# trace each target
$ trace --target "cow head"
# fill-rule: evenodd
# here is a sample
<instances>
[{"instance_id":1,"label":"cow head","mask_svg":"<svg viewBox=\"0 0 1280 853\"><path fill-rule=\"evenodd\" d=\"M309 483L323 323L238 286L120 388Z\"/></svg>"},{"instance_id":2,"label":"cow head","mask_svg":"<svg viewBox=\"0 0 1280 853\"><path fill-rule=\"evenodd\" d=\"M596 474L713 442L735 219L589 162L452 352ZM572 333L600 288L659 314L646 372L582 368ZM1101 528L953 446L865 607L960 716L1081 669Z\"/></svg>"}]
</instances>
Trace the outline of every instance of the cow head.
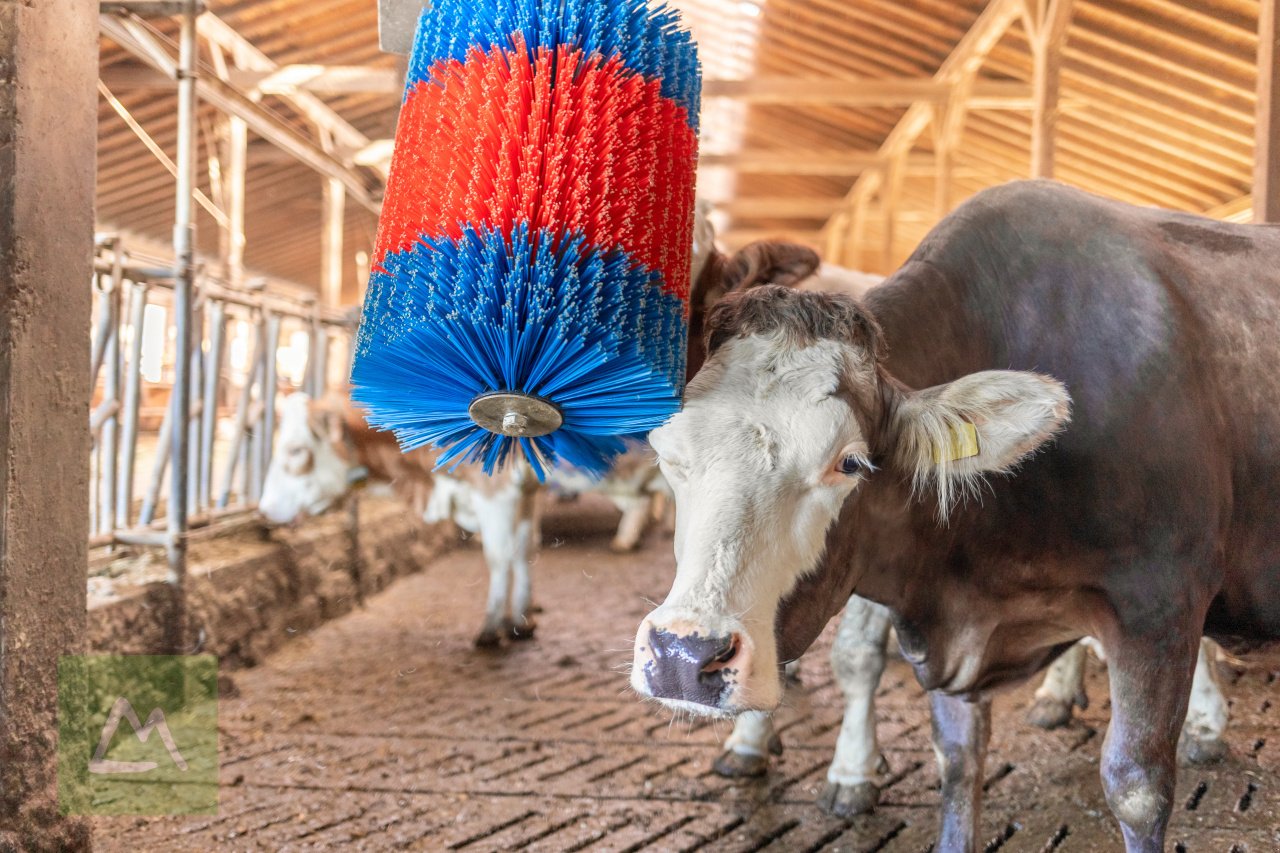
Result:
<instances>
[{"instance_id":1,"label":"cow head","mask_svg":"<svg viewBox=\"0 0 1280 853\"><path fill-rule=\"evenodd\" d=\"M919 498L936 501L941 516L986 473L1006 471L1051 436L1067 419L1069 400L1063 385L1041 375L997 370L969 375L942 386L914 392L895 380L881 364L885 343L875 319L849 297L766 286L731 294L708 313L706 364L688 387L684 409L649 437L676 496L676 577L668 598L643 621L638 632L631 682L637 693L701 714L775 708L780 696L777 626L784 616L779 607L814 609L825 617L844 602L805 601L796 583L818 566L830 527L854 490L874 487L878 477L913 482Z\"/></svg>"},{"instance_id":2,"label":"cow head","mask_svg":"<svg viewBox=\"0 0 1280 853\"><path fill-rule=\"evenodd\" d=\"M306 516L324 512L344 496L349 487L347 463L341 458L335 446L340 437L332 435L324 416L305 393L294 393L285 399L281 408L275 445L258 506L259 512L272 524L290 524Z\"/></svg>"}]
</instances>

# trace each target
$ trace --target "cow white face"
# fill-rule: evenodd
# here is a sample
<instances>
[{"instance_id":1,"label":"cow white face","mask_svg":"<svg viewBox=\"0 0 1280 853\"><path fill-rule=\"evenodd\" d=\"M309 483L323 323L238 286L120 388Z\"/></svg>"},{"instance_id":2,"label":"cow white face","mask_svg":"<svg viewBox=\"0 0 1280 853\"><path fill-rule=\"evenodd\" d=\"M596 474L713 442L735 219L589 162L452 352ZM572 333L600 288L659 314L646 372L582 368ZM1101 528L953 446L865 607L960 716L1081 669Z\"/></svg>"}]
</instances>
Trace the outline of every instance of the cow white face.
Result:
<instances>
[{"instance_id":1,"label":"cow white face","mask_svg":"<svg viewBox=\"0 0 1280 853\"><path fill-rule=\"evenodd\" d=\"M317 515L328 509L344 496L349 487L347 465L340 457L330 436L319 419L313 417L310 398L306 394L296 393L286 398L282 406L275 445L258 508L260 513L269 521L276 524L290 524L308 515Z\"/></svg>"},{"instance_id":2,"label":"cow white face","mask_svg":"<svg viewBox=\"0 0 1280 853\"><path fill-rule=\"evenodd\" d=\"M631 682L637 693L701 714L773 709L781 698L775 627L780 602L820 560L828 531L849 494L878 476L908 476L938 496L942 509L985 472L1006 469L1049 437L1067 417L1067 395L1059 383L1030 373L984 372L923 392L908 392L884 374L878 363L881 344L875 324L849 298L768 287L730 296L710 317L712 356L688 388L684 409L649 437L677 499L676 578L668 598L639 626ZM961 445L970 435L980 448L970 455Z\"/></svg>"}]
</instances>

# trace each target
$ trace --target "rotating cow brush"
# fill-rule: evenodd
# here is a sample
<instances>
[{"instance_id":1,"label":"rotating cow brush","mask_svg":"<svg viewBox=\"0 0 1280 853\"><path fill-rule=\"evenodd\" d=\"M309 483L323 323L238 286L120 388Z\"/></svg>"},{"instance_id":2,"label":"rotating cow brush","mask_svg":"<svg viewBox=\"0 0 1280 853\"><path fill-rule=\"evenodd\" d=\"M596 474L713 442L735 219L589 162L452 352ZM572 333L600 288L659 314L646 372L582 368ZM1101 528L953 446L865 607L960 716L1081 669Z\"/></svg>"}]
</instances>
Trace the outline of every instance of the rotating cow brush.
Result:
<instances>
[{"instance_id":1,"label":"rotating cow brush","mask_svg":"<svg viewBox=\"0 0 1280 853\"><path fill-rule=\"evenodd\" d=\"M546 464L560 460L599 474L630 439L659 425L679 407L684 379L700 75L695 47L672 11L637 0L435 0L419 19L352 373L353 395L375 427L393 430L404 451L427 444L442 448L441 466L479 460L489 472L522 452L541 479Z\"/></svg>"}]
</instances>

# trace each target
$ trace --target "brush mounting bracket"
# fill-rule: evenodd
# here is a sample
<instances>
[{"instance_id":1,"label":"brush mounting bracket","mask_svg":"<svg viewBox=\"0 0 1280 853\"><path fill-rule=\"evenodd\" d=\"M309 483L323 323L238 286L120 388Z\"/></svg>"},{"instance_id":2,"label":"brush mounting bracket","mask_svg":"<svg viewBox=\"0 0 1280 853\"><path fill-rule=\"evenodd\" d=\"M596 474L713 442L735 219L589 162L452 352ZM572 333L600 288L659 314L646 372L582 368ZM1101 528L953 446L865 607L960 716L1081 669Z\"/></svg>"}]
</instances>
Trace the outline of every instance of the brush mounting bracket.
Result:
<instances>
[{"instance_id":1,"label":"brush mounting bracket","mask_svg":"<svg viewBox=\"0 0 1280 853\"><path fill-rule=\"evenodd\" d=\"M512 392L492 392L476 397L468 406L468 414L475 423L490 432L511 437L538 437L552 433L563 424L563 416L559 408L549 401L535 396Z\"/></svg>"}]
</instances>

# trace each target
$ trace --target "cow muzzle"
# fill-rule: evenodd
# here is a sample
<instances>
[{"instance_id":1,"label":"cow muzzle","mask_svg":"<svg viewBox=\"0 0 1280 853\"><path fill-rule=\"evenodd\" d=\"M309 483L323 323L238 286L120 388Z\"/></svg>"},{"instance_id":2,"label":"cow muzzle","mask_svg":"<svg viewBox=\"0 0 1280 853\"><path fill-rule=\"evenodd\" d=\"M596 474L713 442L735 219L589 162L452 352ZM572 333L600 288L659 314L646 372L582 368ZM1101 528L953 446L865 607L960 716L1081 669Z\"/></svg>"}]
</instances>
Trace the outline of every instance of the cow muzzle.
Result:
<instances>
[{"instance_id":1,"label":"cow muzzle","mask_svg":"<svg viewBox=\"0 0 1280 853\"><path fill-rule=\"evenodd\" d=\"M735 713L743 710L747 681L751 674L752 644L745 630L738 626L726 626L716 629L684 620L659 622L649 618L641 624L637 636L631 683L637 693L692 712L711 715Z\"/></svg>"}]
</instances>

